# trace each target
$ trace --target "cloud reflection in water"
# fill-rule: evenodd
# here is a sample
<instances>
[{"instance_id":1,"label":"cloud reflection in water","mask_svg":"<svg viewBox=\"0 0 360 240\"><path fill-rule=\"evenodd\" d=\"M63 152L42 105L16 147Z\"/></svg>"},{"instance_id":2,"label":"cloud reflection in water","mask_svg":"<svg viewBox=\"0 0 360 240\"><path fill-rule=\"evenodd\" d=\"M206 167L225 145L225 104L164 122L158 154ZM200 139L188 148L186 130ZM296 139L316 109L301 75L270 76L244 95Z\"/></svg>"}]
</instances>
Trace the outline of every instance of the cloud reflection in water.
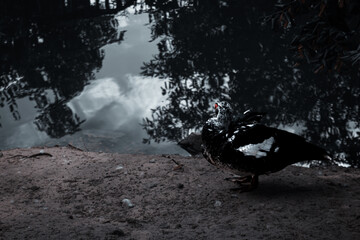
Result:
<instances>
[{"instance_id":1,"label":"cloud reflection in water","mask_svg":"<svg viewBox=\"0 0 360 240\"><path fill-rule=\"evenodd\" d=\"M151 116L151 108L165 104L165 97L161 95L159 90L162 85L164 80L128 74L125 74L123 79L109 78L98 79L87 86L81 94L73 99L67 104L70 109L82 119L86 119L82 126L82 133L76 133L74 137L79 138L84 137L83 135L95 137L100 140L99 149L112 148L108 151L113 151L122 152L126 149L131 152L140 152L145 153L152 150L153 152L156 147L161 154L166 148L168 152L176 152L180 151L175 143L164 143L160 146L156 145L145 145L141 143L143 137L146 137L146 133L142 129L140 125L142 118ZM108 144L108 146L100 146L102 144ZM84 148L87 144L83 141Z\"/></svg>"}]
</instances>

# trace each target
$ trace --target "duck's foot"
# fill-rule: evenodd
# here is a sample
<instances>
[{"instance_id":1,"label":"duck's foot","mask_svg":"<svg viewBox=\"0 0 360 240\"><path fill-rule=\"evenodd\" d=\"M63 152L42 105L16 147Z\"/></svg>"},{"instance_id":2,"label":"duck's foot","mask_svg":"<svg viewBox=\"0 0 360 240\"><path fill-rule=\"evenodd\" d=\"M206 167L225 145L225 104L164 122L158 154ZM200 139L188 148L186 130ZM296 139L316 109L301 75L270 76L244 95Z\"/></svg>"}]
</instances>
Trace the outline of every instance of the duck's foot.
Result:
<instances>
[{"instance_id":1,"label":"duck's foot","mask_svg":"<svg viewBox=\"0 0 360 240\"><path fill-rule=\"evenodd\" d=\"M250 175L245 177L241 177L240 176L239 181L235 180L229 180L238 183L240 186L236 188L233 188L230 190L244 192L248 192L253 190L257 188L258 186L258 175Z\"/></svg>"},{"instance_id":2,"label":"duck's foot","mask_svg":"<svg viewBox=\"0 0 360 240\"><path fill-rule=\"evenodd\" d=\"M250 183L252 179L252 175L247 175L249 176L236 176L225 178L225 180L238 183L240 184L245 183Z\"/></svg>"}]
</instances>

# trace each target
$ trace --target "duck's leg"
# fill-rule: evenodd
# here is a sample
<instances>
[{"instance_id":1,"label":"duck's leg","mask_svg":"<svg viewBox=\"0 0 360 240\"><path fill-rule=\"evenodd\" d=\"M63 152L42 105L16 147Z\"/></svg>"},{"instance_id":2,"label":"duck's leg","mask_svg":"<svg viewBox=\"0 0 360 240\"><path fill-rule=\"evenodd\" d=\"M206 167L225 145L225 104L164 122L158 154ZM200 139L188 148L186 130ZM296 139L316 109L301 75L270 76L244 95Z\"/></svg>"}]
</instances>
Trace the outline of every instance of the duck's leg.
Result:
<instances>
[{"instance_id":1,"label":"duck's leg","mask_svg":"<svg viewBox=\"0 0 360 240\"><path fill-rule=\"evenodd\" d=\"M250 186L252 186L252 189L256 189L258 186L259 182L259 178L257 174L253 175L252 174L252 178Z\"/></svg>"},{"instance_id":2,"label":"duck's leg","mask_svg":"<svg viewBox=\"0 0 360 240\"><path fill-rule=\"evenodd\" d=\"M254 174L256 175L250 175L242 178L246 178L247 181L233 181L240 184L240 187L236 188L232 188L231 190L234 190L242 192L248 192L253 190L257 188L258 186L258 175ZM249 183L251 184L244 185L242 184L245 183Z\"/></svg>"},{"instance_id":3,"label":"duck's leg","mask_svg":"<svg viewBox=\"0 0 360 240\"><path fill-rule=\"evenodd\" d=\"M246 175L248 176L236 176L225 178L225 180L238 183L240 184L244 183L248 183L251 182L252 178L252 176L250 175Z\"/></svg>"}]
</instances>

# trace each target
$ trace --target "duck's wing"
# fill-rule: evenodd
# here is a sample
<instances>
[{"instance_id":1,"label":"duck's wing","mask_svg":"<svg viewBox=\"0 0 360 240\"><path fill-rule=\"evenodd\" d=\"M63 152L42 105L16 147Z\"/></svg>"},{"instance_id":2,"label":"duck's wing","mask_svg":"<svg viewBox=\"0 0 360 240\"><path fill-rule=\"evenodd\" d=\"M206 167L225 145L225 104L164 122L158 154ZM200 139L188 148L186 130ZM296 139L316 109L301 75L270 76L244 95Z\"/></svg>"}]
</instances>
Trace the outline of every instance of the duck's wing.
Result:
<instances>
[{"instance_id":1,"label":"duck's wing","mask_svg":"<svg viewBox=\"0 0 360 240\"><path fill-rule=\"evenodd\" d=\"M229 132L233 132L237 129L247 125L258 124L266 114L267 113L260 112L256 112L249 110L248 110L239 116L234 117L234 118L229 125Z\"/></svg>"},{"instance_id":2,"label":"duck's wing","mask_svg":"<svg viewBox=\"0 0 360 240\"><path fill-rule=\"evenodd\" d=\"M273 154L277 152L279 147L275 137L276 133L276 129L267 127L263 125L259 124L249 123L251 124L243 124L237 127L235 131L229 132L227 141L229 150L229 147L234 151L241 153L245 156L257 158L267 157L269 154Z\"/></svg>"},{"instance_id":3,"label":"duck's wing","mask_svg":"<svg viewBox=\"0 0 360 240\"><path fill-rule=\"evenodd\" d=\"M261 112L256 112L249 110L248 110L244 112L244 115L240 121L248 123L259 123L266 114L267 113Z\"/></svg>"},{"instance_id":4,"label":"duck's wing","mask_svg":"<svg viewBox=\"0 0 360 240\"><path fill-rule=\"evenodd\" d=\"M298 162L309 160L328 160L328 155L325 150L306 141L303 137L281 130L269 127L259 124L249 124L243 126L234 131L233 135L229 137L227 141L226 151L223 158L227 158L240 168L246 168L250 171L261 173L272 172L277 171L291 164Z\"/></svg>"}]
</instances>

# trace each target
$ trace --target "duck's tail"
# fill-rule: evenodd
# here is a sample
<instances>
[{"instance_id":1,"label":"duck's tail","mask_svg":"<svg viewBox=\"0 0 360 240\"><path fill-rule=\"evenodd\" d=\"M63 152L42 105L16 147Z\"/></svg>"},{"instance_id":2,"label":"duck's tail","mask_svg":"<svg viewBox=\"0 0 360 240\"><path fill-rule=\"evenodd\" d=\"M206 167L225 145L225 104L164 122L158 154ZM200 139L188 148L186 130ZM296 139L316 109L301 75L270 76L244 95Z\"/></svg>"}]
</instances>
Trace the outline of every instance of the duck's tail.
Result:
<instances>
[{"instance_id":1,"label":"duck's tail","mask_svg":"<svg viewBox=\"0 0 360 240\"><path fill-rule=\"evenodd\" d=\"M313 156L312 160L317 160L322 162L326 164L330 164L333 163L333 159L329 153L324 149L315 145L308 143L311 147L309 148L312 149L314 155Z\"/></svg>"}]
</instances>

